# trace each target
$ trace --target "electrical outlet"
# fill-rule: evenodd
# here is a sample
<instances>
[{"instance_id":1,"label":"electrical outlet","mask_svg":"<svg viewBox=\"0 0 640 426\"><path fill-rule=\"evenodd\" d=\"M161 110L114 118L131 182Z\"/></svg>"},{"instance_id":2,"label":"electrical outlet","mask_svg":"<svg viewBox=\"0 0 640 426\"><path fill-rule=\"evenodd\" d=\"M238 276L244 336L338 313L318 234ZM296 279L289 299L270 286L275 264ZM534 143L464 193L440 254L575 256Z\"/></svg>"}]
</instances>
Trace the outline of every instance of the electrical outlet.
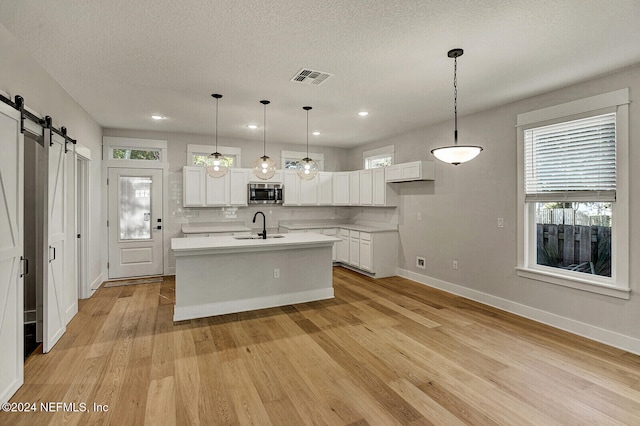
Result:
<instances>
[{"instance_id":1,"label":"electrical outlet","mask_svg":"<svg viewBox=\"0 0 640 426\"><path fill-rule=\"evenodd\" d=\"M497 224L498 228L504 228L504 218L499 217L497 220Z\"/></svg>"},{"instance_id":2,"label":"electrical outlet","mask_svg":"<svg viewBox=\"0 0 640 426\"><path fill-rule=\"evenodd\" d=\"M455 260L452 262L452 266L453 270L458 270L458 262L459 261Z\"/></svg>"},{"instance_id":3,"label":"electrical outlet","mask_svg":"<svg viewBox=\"0 0 640 426\"><path fill-rule=\"evenodd\" d=\"M274 269L273 272L273 276L275 279L280 278L280 269Z\"/></svg>"},{"instance_id":4,"label":"electrical outlet","mask_svg":"<svg viewBox=\"0 0 640 426\"><path fill-rule=\"evenodd\" d=\"M418 256L416 258L416 267L422 269L426 269L426 261L424 257Z\"/></svg>"},{"instance_id":5,"label":"electrical outlet","mask_svg":"<svg viewBox=\"0 0 640 426\"><path fill-rule=\"evenodd\" d=\"M417 221L422 221L422 213L417 213Z\"/></svg>"}]
</instances>

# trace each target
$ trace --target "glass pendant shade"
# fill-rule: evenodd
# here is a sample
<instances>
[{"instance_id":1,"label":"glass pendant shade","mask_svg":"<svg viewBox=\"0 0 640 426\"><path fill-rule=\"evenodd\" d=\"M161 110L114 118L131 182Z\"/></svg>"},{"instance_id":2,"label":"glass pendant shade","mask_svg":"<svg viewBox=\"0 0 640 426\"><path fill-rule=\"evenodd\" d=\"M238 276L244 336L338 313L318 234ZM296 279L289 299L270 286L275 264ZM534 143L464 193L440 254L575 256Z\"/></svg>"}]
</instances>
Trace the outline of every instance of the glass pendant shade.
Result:
<instances>
[{"instance_id":1,"label":"glass pendant shade","mask_svg":"<svg viewBox=\"0 0 640 426\"><path fill-rule=\"evenodd\" d=\"M221 153L215 152L208 157L212 159L212 164L206 168L208 175L214 178L219 178L224 176L228 171L228 167L224 164L226 163L226 159Z\"/></svg>"},{"instance_id":2,"label":"glass pendant shade","mask_svg":"<svg viewBox=\"0 0 640 426\"><path fill-rule=\"evenodd\" d=\"M306 111L307 126L306 133L306 147L307 153L306 157L300 160L297 165L296 168L297 175L303 180L310 180L314 179L317 174L318 170L318 166L316 162L309 157L309 143L308 139L309 129L309 111L313 108L310 106L305 106L301 108Z\"/></svg>"},{"instance_id":3,"label":"glass pendant shade","mask_svg":"<svg viewBox=\"0 0 640 426\"><path fill-rule=\"evenodd\" d=\"M434 156L441 161L456 165L469 161L476 157L481 152L483 148L478 146L471 146L456 145L437 148L431 151Z\"/></svg>"},{"instance_id":4,"label":"glass pendant shade","mask_svg":"<svg viewBox=\"0 0 640 426\"><path fill-rule=\"evenodd\" d=\"M261 100L260 102L264 107L263 137L263 156L259 157L253 164L253 172L256 177L262 180L267 180L273 177L275 173L276 169L276 164L270 157L266 155L266 106L271 102L267 100Z\"/></svg>"},{"instance_id":5,"label":"glass pendant shade","mask_svg":"<svg viewBox=\"0 0 640 426\"><path fill-rule=\"evenodd\" d=\"M214 178L220 178L226 175L228 171L227 163L226 159L223 155L218 152L218 104L219 100L223 96L220 94L212 94L211 96L216 99L215 130L215 142L216 148L215 152L210 155L209 158L212 159L211 165L207 166L206 169L208 175Z\"/></svg>"},{"instance_id":6,"label":"glass pendant shade","mask_svg":"<svg viewBox=\"0 0 640 426\"><path fill-rule=\"evenodd\" d=\"M253 172L258 179L267 180L273 177L275 173L276 169L276 165L274 161L269 157L265 155L257 159L253 164Z\"/></svg>"},{"instance_id":7,"label":"glass pendant shade","mask_svg":"<svg viewBox=\"0 0 640 426\"><path fill-rule=\"evenodd\" d=\"M306 180L312 180L317 174L318 170L318 166L316 162L310 158L306 157L298 162L296 169L297 174L301 179Z\"/></svg>"}]
</instances>

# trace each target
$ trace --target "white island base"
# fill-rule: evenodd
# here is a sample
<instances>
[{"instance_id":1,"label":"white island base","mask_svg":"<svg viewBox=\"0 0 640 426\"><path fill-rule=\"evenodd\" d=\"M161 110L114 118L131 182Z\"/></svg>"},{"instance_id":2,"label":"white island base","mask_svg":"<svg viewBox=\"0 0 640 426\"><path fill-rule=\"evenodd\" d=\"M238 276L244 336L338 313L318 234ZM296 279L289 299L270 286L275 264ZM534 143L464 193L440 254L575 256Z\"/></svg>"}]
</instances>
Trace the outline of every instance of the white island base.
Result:
<instances>
[{"instance_id":1,"label":"white island base","mask_svg":"<svg viewBox=\"0 0 640 426\"><path fill-rule=\"evenodd\" d=\"M237 240L232 237L172 238L172 247L176 260L176 300L174 312L174 321L178 321L333 298L332 273L332 245L340 239L311 233L305 234L283 234L284 238L272 238L265 240Z\"/></svg>"}]
</instances>

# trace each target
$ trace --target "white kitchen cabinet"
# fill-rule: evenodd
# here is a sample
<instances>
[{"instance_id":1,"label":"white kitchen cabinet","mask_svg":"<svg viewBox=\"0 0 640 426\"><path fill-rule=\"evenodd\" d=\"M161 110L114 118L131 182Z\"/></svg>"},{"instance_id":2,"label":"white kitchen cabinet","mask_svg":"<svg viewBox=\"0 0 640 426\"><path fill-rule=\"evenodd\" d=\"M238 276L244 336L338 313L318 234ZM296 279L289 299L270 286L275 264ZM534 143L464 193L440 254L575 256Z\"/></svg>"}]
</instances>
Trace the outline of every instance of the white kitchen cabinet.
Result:
<instances>
[{"instance_id":1,"label":"white kitchen cabinet","mask_svg":"<svg viewBox=\"0 0 640 426\"><path fill-rule=\"evenodd\" d=\"M404 182L408 181L431 180L435 180L435 170L433 161L416 161L412 162L391 165L385 168L386 172L385 178L387 182Z\"/></svg>"},{"instance_id":2,"label":"white kitchen cabinet","mask_svg":"<svg viewBox=\"0 0 640 426\"><path fill-rule=\"evenodd\" d=\"M339 236L341 240L338 244L338 260L343 263L348 264L350 259L349 260L350 242L350 234L349 236L350 231L347 229L340 229Z\"/></svg>"},{"instance_id":3,"label":"white kitchen cabinet","mask_svg":"<svg viewBox=\"0 0 640 426\"><path fill-rule=\"evenodd\" d=\"M352 205L356 206L360 205L360 171L353 171L349 173L349 205Z\"/></svg>"},{"instance_id":4,"label":"white kitchen cabinet","mask_svg":"<svg viewBox=\"0 0 640 426\"><path fill-rule=\"evenodd\" d=\"M239 169L231 168L228 173L229 177L229 202L231 206L247 206L248 204L247 198L248 194L247 182L249 170L247 169Z\"/></svg>"},{"instance_id":5,"label":"white kitchen cabinet","mask_svg":"<svg viewBox=\"0 0 640 426\"><path fill-rule=\"evenodd\" d=\"M300 179L297 174L294 170L283 170L284 176L283 182L284 188L284 206L294 206L300 204Z\"/></svg>"},{"instance_id":6,"label":"white kitchen cabinet","mask_svg":"<svg viewBox=\"0 0 640 426\"><path fill-rule=\"evenodd\" d=\"M227 206L230 202L229 179L229 175L228 173L221 177L217 178L212 177L207 174L205 168L205 206L210 207Z\"/></svg>"},{"instance_id":7,"label":"white kitchen cabinet","mask_svg":"<svg viewBox=\"0 0 640 426\"><path fill-rule=\"evenodd\" d=\"M396 191L388 185L385 179L385 168L372 169L372 180L373 206L397 206L398 198Z\"/></svg>"},{"instance_id":8,"label":"white kitchen cabinet","mask_svg":"<svg viewBox=\"0 0 640 426\"><path fill-rule=\"evenodd\" d=\"M349 205L350 201L350 172L334 172L332 177L333 199L333 205L344 206Z\"/></svg>"},{"instance_id":9,"label":"white kitchen cabinet","mask_svg":"<svg viewBox=\"0 0 640 426\"><path fill-rule=\"evenodd\" d=\"M303 180L299 178L296 174L300 183L300 205L318 205L318 174L313 179L307 180Z\"/></svg>"},{"instance_id":10,"label":"white kitchen cabinet","mask_svg":"<svg viewBox=\"0 0 640 426\"><path fill-rule=\"evenodd\" d=\"M329 172L318 172L317 178L318 180L318 205L329 206L333 204L333 196L332 177L333 173Z\"/></svg>"},{"instance_id":11,"label":"white kitchen cabinet","mask_svg":"<svg viewBox=\"0 0 640 426\"><path fill-rule=\"evenodd\" d=\"M339 233L339 237L342 241L338 243L338 261L346 266L373 276L377 278L392 276L396 275L397 260L398 252L398 231L372 232L357 231L342 228Z\"/></svg>"},{"instance_id":12,"label":"white kitchen cabinet","mask_svg":"<svg viewBox=\"0 0 640 426\"><path fill-rule=\"evenodd\" d=\"M359 205L367 206L373 204L373 178L372 169L368 169L359 171L359 188L360 196Z\"/></svg>"},{"instance_id":13,"label":"white kitchen cabinet","mask_svg":"<svg viewBox=\"0 0 640 426\"><path fill-rule=\"evenodd\" d=\"M351 230L349 232L349 264L356 267L360 267L360 243L359 232Z\"/></svg>"},{"instance_id":14,"label":"white kitchen cabinet","mask_svg":"<svg viewBox=\"0 0 640 426\"><path fill-rule=\"evenodd\" d=\"M363 232L360 232L359 243L359 268L369 272L374 272L373 265L373 247L371 241L371 234Z\"/></svg>"},{"instance_id":15,"label":"white kitchen cabinet","mask_svg":"<svg viewBox=\"0 0 640 426\"><path fill-rule=\"evenodd\" d=\"M205 171L203 167L193 166L185 166L183 169L183 203L184 207L205 207L205 187L206 183L205 178Z\"/></svg>"},{"instance_id":16,"label":"white kitchen cabinet","mask_svg":"<svg viewBox=\"0 0 640 426\"><path fill-rule=\"evenodd\" d=\"M199 166L183 166L183 203L184 207L217 207L234 205L235 206L247 206L247 169L232 169L224 176L220 178L213 178L206 173L205 167Z\"/></svg>"}]
</instances>

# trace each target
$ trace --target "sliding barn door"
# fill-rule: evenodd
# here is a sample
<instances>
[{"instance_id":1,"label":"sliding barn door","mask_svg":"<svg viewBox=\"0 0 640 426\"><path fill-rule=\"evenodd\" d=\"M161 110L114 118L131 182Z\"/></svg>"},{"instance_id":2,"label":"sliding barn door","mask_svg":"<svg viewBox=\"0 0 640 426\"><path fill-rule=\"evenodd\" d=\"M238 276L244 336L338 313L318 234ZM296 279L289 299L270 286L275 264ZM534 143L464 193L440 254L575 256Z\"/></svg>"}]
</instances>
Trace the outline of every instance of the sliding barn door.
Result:
<instances>
[{"instance_id":1,"label":"sliding barn door","mask_svg":"<svg viewBox=\"0 0 640 426\"><path fill-rule=\"evenodd\" d=\"M47 280L43 296L44 324L43 349L45 353L49 352L66 330L66 320L64 299L65 287L65 270L66 232L67 223L66 218L67 191L66 178L66 159L64 138L45 129L45 144L49 145L48 157L49 161L48 180L48 237Z\"/></svg>"},{"instance_id":2,"label":"sliding barn door","mask_svg":"<svg viewBox=\"0 0 640 426\"><path fill-rule=\"evenodd\" d=\"M23 284L21 258L23 254L23 194L24 190L23 173L23 137L21 133L20 113L5 104L0 103L0 146L2 150L0 157L0 404L6 402L23 383L23 349L24 345L23 312Z\"/></svg>"}]
</instances>

